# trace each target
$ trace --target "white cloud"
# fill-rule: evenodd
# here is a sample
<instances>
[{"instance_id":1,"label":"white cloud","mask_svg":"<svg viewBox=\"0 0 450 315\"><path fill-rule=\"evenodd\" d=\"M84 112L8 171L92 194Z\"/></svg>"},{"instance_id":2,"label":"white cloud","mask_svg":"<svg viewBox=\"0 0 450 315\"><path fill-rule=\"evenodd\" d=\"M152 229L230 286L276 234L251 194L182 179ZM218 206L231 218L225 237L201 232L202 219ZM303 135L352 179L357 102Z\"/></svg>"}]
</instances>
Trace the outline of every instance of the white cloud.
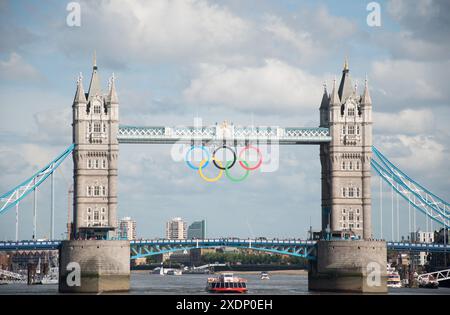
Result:
<instances>
[{"instance_id":1,"label":"white cloud","mask_svg":"<svg viewBox=\"0 0 450 315\"><path fill-rule=\"evenodd\" d=\"M233 14L225 7L211 4L203 0L173 1L156 0L150 1L138 0L125 3L121 1L103 1L99 2L84 1L82 5L82 25L77 33L65 27L59 35L59 40L67 53L98 47L102 48L101 54L117 62L127 62L123 58L130 59L137 58L141 60L172 60L182 56L186 58L208 58L236 46L245 41L249 30L248 23Z\"/></svg>"},{"instance_id":2,"label":"white cloud","mask_svg":"<svg viewBox=\"0 0 450 315\"><path fill-rule=\"evenodd\" d=\"M406 109L396 113L374 112L374 124L375 132L379 133L398 134L417 134L426 133L434 130L434 117L433 112L429 109L421 109L417 110L411 109Z\"/></svg>"},{"instance_id":3,"label":"white cloud","mask_svg":"<svg viewBox=\"0 0 450 315\"><path fill-rule=\"evenodd\" d=\"M323 80L306 72L301 69L293 67L279 60L268 59L259 67L232 67L203 64L200 69L200 73L197 78L193 79L190 85L183 93L185 99L190 103L204 105L221 105L239 110L277 113L281 111L296 111L317 109L323 91L322 86Z\"/></svg>"},{"instance_id":4,"label":"white cloud","mask_svg":"<svg viewBox=\"0 0 450 315\"><path fill-rule=\"evenodd\" d=\"M35 80L40 78L39 72L31 65L25 62L21 56L14 52L9 55L9 59L4 61L0 61L0 79L2 80L9 81L22 80L26 81L31 80Z\"/></svg>"},{"instance_id":5,"label":"white cloud","mask_svg":"<svg viewBox=\"0 0 450 315\"><path fill-rule=\"evenodd\" d=\"M423 101L444 101L450 99L450 95L447 82L448 70L450 67L450 62L439 63L429 62L423 62L404 60L385 60L381 61L376 61L372 63L371 72L371 77L375 90L383 90L386 98L389 102L404 101L410 101L413 105L414 103L423 105Z\"/></svg>"},{"instance_id":6,"label":"white cloud","mask_svg":"<svg viewBox=\"0 0 450 315\"><path fill-rule=\"evenodd\" d=\"M398 135L394 136L376 136L375 145L379 148L381 152L402 169L407 172L412 172L415 174L425 175L431 177L436 177L436 171L440 169L446 169L446 165L445 165L449 158L448 154L445 150L445 146L435 140L433 136L418 135L414 136L402 135Z\"/></svg>"}]
</instances>

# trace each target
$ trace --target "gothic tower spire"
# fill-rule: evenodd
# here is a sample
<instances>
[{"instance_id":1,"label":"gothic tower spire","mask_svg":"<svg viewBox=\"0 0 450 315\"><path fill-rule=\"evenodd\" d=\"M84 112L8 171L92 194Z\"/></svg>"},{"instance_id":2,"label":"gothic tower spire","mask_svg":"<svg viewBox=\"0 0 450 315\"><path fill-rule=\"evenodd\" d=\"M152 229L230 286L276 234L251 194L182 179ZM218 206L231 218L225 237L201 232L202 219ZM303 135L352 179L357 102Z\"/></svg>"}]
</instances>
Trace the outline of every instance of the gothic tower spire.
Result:
<instances>
[{"instance_id":1,"label":"gothic tower spire","mask_svg":"<svg viewBox=\"0 0 450 315\"><path fill-rule=\"evenodd\" d=\"M343 69L342 76L339 88L339 97L341 101L341 103L344 103L346 99L347 98L353 94L353 86L351 78L350 79L349 68L348 59L346 58Z\"/></svg>"},{"instance_id":2,"label":"gothic tower spire","mask_svg":"<svg viewBox=\"0 0 450 315\"><path fill-rule=\"evenodd\" d=\"M371 97L369 91L367 75L365 81L365 86L363 94L361 100L361 104L366 105L371 105L372 103Z\"/></svg>"},{"instance_id":3,"label":"gothic tower spire","mask_svg":"<svg viewBox=\"0 0 450 315\"><path fill-rule=\"evenodd\" d=\"M77 80L77 87L74 99L74 104L84 103L85 105L86 101L85 92L84 92L82 80L83 78L81 72Z\"/></svg>"},{"instance_id":4,"label":"gothic tower spire","mask_svg":"<svg viewBox=\"0 0 450 315\"><path fill-rule=\"evenodd\" d=\"M96 59L96 53L94 50L93 61L93 69L89 88L88 95L88 101L90 101L93 97L97 95L98 96L102 95L101 90L101 86Z\"/></svg>"}]
</instances>

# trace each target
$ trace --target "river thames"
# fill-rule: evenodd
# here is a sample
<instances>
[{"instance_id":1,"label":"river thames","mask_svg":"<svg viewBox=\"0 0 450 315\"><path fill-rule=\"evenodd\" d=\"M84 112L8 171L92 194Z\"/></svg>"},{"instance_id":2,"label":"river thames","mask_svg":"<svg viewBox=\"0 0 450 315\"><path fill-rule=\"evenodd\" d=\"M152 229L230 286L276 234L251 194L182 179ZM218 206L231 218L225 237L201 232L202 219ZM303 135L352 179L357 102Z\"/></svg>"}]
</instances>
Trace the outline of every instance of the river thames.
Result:
<instances>
[{"instance_id":1,"label":"river thames","mask_svg":"<svg viewBox=\"0 0 450 315\"><path fill-rule=\"evenodd\" d=\"M205 291L206 281L210 275L193 275L169 276L163 276L156 274L152 274L148 271L133 271L131 274L130 292L124 294L151 295L197 295L210 294ZM268 295L293 295L328 294L330 293L308 292L307 275L303 274L271 274L270 280L260 280L259 274L242 274L235 272L236 275L246 278L248 281L249 294ZM0 294L58 294L58 289L57 285L41 285L9 284L0 286ZM389 294L394 295L429 294L441 294L450 295L450 288L427 289L399 288L394 289L390 287Z\"/></svg>"}]
</instances>

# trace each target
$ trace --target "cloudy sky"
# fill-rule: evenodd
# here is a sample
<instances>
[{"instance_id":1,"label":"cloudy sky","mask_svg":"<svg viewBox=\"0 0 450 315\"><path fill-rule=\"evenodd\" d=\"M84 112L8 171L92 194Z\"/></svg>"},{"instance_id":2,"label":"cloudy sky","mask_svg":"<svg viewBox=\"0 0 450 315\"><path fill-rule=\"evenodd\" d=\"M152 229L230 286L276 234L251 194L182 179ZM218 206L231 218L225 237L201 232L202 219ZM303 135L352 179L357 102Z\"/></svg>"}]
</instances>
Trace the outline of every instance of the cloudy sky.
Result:
<instances>
[{"instance_id":1,"label":"cloudy sky","mask_svg":"<svg viewBox=\"0 0 450 315\"><path fill-rule=\"evenodd\" d=\"M83 72L86 90L92 66L92 55L95 49L104 91L109 77L115 72L120 106L121 125L192 125L195 116L201 117L206 125L227 120L239 124L294 126L317 126L324 81L330 87L333 77L341 75L343 60L348 56L352 77L361 89L366 75L369 79L374 110L374 144L411 176L445 199L449 192L450 97L449 81L450 65L450 2L443 0L412 0L381 1L381 27L369 27L366 22L368 1L219 0L179 1L79 1L81 9L81 27L69 27L66 22L68 1L0 1L0 193L6 192L51 160L71 143L71 108L78 72ZM207 219L208 236L235 236L304 237L310 224L317 229L320 225L320 167L318 146L281 147L280 168L274 173L253 173L246 181L238 184L225 180L215 184L206 183L183 164L170 160L170 146L121 145L119 168L119 216L131 216L137 220L138 237L162 237L164 232L164 221L179 215L189 221ZM65 231L67 216L67 192L72 176L72 159L67 159L56 174L56 234L59 238ZM45 182L39 192L38 237L49 235L49 184ZM30 239L32 234L32 197L20 204L20 239ZM14 210L0 216L0 239L14 239ZM373 184L374 224L375 236L379 235L378 177ZM390 213L389 192L385 186L384 218ZM407 220L407 205L401 202L402 220ZM424 218L418 217L418 225L425 229Z\"/></svg>"}]
</instances>

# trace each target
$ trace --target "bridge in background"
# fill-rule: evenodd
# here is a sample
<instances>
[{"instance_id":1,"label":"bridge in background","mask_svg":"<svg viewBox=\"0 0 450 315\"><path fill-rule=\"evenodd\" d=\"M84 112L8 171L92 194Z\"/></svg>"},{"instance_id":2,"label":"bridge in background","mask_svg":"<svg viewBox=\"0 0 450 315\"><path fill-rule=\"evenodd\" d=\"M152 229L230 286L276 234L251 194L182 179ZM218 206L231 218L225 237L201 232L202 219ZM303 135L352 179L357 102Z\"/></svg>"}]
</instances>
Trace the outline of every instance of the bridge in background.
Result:
<instances>
[{"instance_id":1,"label":"bridge in background","mask_svg":"<svg viewBox=\"0 0 450 315\"><path fill-rule=\"evenodd\" d=\"M227 239L213 238L215 239L171 240L166 239L146 240L138 240L130 241L130 259L134 259L162 254L171 252L186 251L194 249L207 248L230 247L244 249L249 249L263 252L300 257L312 260L315 260L316 241L312 240L280 240L276 239L270 240L248 239ZM0 242L0 251L58 250L62 241L21 241L19 242ZM442 244L402 242L387 242L387 246L388 250L413 252L426 252L437 253L450 252L450 246Z\"/></svg>"}]
</instances>

